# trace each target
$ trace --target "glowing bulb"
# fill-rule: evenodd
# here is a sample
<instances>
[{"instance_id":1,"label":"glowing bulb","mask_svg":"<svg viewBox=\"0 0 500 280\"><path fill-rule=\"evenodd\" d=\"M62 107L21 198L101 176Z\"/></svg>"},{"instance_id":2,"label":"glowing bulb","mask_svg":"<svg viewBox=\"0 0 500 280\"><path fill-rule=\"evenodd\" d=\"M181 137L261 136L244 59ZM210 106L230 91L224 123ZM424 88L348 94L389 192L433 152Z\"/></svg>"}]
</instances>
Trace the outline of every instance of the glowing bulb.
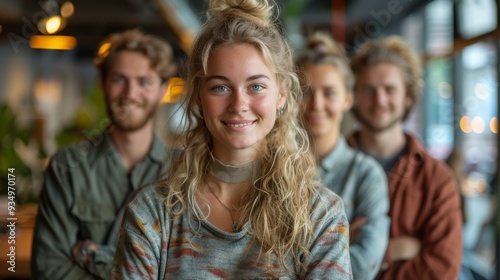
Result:
<instances>
[{"instance_id":1,"label":"glowing bulb","mask_svg":"<svg viewBox=\"0 0 500 280\"><path fill-rule=\"evenodd\" d=\"M53 16L48 19L47 18L46 26L46 30L48 34L53 34L57 32L61 26L61 17L59 16Z\"/></svg>"}]
</instances>

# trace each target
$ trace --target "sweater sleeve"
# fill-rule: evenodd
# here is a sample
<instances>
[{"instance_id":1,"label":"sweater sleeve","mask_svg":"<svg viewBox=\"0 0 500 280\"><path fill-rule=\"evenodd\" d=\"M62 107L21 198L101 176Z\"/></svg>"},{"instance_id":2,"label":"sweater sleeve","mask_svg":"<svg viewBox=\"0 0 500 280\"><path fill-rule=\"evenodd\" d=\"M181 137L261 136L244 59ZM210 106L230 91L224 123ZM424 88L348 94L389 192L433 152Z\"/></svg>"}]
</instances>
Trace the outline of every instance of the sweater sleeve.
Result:
<instances>
[{"instance_id":1,"label":"sweater sleeve","mask_svg":"<svg viewBox=\"0 0 500 280\"><path fill-rule=\"evenodd\" d=\"M306 264L307 270L301 278L310 279L352 279L352 272L349 253L349 234L348 223L342 202L340 198L326 189L322 189L312 217L318 222L314 230L314 234L310 251L310 256L307 260Z\"/></svg>"},{"instance_id":2,"label":"sweater sleeve","mask_svg":"<svg viewBox=\"0 0 500 280\"><path fill-rule=\"evenodd\" d=\"M149 208L151 201L143 192L139 191L133 199L129 203L125 211L117 247L114 259L114 266L111 275L111 279L157 279L160 272L159 265L159 256L161 249L161 244L159 220L156 218L155 209Z\"/></svg>"},{"instance_id":3,"label":"sweater sleeve","mask_svg":"<svg viewBox=\"0 0 500 280\"><path fill-rule=\"evenodd\" d=\"M386 250L389 236L390 219L388 215L389 206L388 189L386 176L381 167L373 163L363 176L359 176L359 184L356 188L357 196L356 194L357 205L354 214L354 218L360 217L364 217L368 220L360 229L356 239L351 242L350 247L350 253L354 278L358 280L370 279L374 279L380 268L384 254Z\"/></svg>"},{"instance_id":4,"label":"sweater sleeve","mask_svg":"<svg viewBox=\"0 0 500 280\"><path fill-rule=\"evenodd\" d=\"M158 279L158 265L152 252L151 245L146 238L135 232L123 229L121 232L118 245L114 260L114 268L111 275L111 279Z\"/></svg>"},{"instance_id":5,"label":"sweater sleeve","mask_svg":"<svg viewBox=\"0 0 500 280\"><path fill-rule=\"evenodd\" d=\"M460 269L462 253L462 227L460 201L455 182L450 172L442 166L435 169L435 176L430 176L435 180L434 193L430 215L422 231L421 246L420 254L408 261L402 261L389 264L390 268L382 274L381 279L415 279L415 274L420 279L457 279Z\"/></svg>"}]
</instances>

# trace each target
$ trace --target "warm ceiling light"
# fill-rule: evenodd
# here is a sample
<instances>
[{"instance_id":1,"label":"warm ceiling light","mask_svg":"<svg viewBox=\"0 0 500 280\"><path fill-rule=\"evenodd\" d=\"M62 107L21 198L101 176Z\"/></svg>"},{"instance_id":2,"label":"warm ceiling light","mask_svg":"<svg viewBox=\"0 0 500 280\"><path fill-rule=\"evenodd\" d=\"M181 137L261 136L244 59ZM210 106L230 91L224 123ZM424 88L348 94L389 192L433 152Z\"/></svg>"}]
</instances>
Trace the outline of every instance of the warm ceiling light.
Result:
<instances>
[{"instance_id":1,"label":"warm ceiling light","mask_svg":"<svg viewBox=\"0 0 500 280\"><path fill-rule=\"evenodd\" d=\"M38 49L66 50L70 50L76 47L77 41L75 37L69 36L52 36L36 35L31 37L29 42L31 48Z\"/></svg>"},{"instance_id":2,"label":"warm ceiling light","mask_svg":"<svg viewBox=\"0 0 500 280\"><path fill-rule=\"evenodd\" d=\"M178 101L182 95L184 91L185 85L185 81L181 78L175 77L169 78L167 90L162 100L162 103L173 103Z\"/></svg>"},{"instance_id":3,"label":"warm ceiling light","mask_svg":"<svg viewBox=\"0 0 500 280\"><path fill-rule=\"evenodd\" d=\"M60 30L61 24L61 17L59 16L52 16L46 20L46 30L48 34L53 34Z\"/></svg>"},{"instance_id":4,"label":"warm ceiling light","mask_svg":"<svg viewBox=\"0 0 500 280\"><path fill-rule=\"evenodd\" d=\"M65 2L61 7L60 12L62 16L62 17L67 18L72 16L74 12L74 6L72 2L68 1L69 2Z\"/></svg>"},{"instance_id":5,"label":"warm ceiling light","mask_svg":"<svg viewBox=\"0 0 500 280\"><path fill-rule=\"evenodd\" d=\"M470 117L467 116L463 116L460 120L459 124L462 131L462 132L466 133L470 133L472 131L471 128L471 124L470 126L471 121Z\"/></svg>"},{"instance_id":6,"label":"warm ceiling light","mask_svg":"<svg viewBox=\"0 0 500 280\"><path fill-rule=\"evenodd\" d=\"M104 58L109 54L109 50L111 46L111 43L107 42L102 44L101 45L98 50L97 54L98 54L99 59L103 59Z\"/></svg>"}]
</instances>

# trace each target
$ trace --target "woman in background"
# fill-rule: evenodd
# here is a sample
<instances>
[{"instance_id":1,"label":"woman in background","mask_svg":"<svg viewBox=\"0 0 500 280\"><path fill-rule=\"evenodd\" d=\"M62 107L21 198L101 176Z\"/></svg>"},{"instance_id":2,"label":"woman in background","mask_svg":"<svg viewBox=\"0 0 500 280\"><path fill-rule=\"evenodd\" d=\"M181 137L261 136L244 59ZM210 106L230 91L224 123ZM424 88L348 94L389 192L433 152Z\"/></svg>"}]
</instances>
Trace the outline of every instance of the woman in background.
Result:
<instances>
[{"instance_id":1,"label":"woman in background","mask_svg":"<svg viewBox=\"0 0 500 280\"><path fill-rule=\"evenodd\" d=\"M373 279L379 270L387 246L389 225L390 221L387 215L389 207L389 202L387 192L387 181L383 170L376 161L360 152L354 150L347 145L345 138L340 132L342 119L345 112L349 111L353 102L353 91L354 79L347 59L342 49L327 34L317 33L308 38L306 48L297 60L301 85L304 90L304 97L302 103L302 111L310 140L312 152L316 158L317 168L322 178L323 185L340 195L344 203L346 214L350 222L350 254L354 279Z\"/></svg>"}]
</instances>

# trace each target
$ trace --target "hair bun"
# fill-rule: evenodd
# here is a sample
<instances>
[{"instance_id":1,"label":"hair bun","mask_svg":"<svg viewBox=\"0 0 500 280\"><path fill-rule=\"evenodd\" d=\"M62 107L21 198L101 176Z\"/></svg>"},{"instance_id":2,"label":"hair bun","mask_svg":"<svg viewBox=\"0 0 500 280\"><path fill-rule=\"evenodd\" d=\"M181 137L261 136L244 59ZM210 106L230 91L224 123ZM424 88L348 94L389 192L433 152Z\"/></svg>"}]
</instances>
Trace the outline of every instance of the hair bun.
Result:
<instances>
[{"instance_id":1,"label":"hair bun","mask_svg":"<svg viewBox=\"0 0 500 280\"><path fill-rule=\"evenodd\" d=\"M345 56L345 53L342 47L331 38L327 33L321 32L316 32L309 37L306 43L306 49L314 52L319 54L323 54L321 53L337 56Z\"/></svg>"},{"instance_id":2,"label":"hair bun","mask_svg":"<svg viewBox=\"0 0 500 280\"><path fill-rule=\"evenodd\" d=\"M209 0L209 8L207 12L207 16L209 19L213 17L220 18L242 18L264 27L269 26L272 21L274 3L273 5L267 0Z\"/></svg>"}]
</instances>

